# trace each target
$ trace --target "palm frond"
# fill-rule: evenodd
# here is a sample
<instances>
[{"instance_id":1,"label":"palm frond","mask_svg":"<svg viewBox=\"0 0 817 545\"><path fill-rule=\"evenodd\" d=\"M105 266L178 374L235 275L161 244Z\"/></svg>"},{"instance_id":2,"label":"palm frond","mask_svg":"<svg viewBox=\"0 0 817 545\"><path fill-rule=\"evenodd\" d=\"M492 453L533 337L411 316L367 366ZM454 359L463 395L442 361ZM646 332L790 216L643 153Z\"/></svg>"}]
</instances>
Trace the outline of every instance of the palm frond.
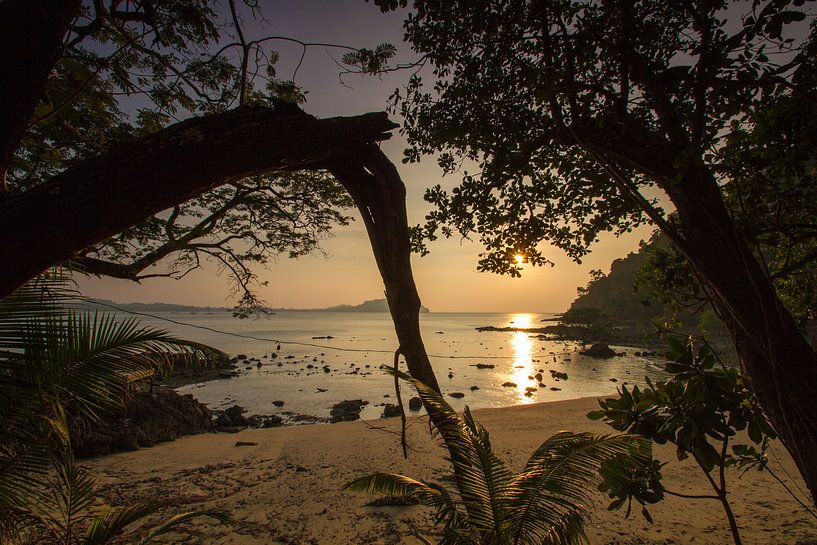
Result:
<instances>
[{"instance_id":1,"label":"palm frond","mask_svg":"<svg viewBox=\"0 0 817 545\"><path fill-rule=\"evenodd\" d=\"M560 432L543 443L531 456L524 471L515 477L509 487L506 499L510 514L510 531L515 543L546 542L559 542L571 534L576 522L571 519L576 516L584 517L601 480L599 470L602 464L623 455L642 459L646 463L650 458L650 443L646 439L630 435L618 435L596 436L585 433ZM561 528L567 532L563 537L553 533Z\"/></svg>"},{"instance_id":2,"label":"palm frond","mask_svg":"<svg viewBox=\"0 0 817 545\"><path fill-rule=\"evenodd\" d=\"M232 519L226 511L218 509L204 509L177 514L149 532L146 536L139 541L139 545L143 545L148 543L157 537L177 529L181 525L191 520L204 517L213 519L224 525L232 524Z\"/></svg>"}]
</instances>

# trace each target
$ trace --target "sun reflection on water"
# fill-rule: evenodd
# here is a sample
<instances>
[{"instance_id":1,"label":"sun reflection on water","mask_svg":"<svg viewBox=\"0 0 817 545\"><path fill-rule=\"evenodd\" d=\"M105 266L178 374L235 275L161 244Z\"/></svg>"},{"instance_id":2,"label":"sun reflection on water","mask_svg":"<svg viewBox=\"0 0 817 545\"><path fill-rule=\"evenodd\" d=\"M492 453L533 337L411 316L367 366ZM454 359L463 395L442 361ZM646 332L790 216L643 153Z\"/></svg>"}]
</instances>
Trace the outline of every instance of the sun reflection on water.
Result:
<instances>
[{"instance_id":1,"label":"sun reflection on water","mask_svg":"<svg viewBox=\"0 0 817 545\"><path fill-rule=\"evenodd\" d=\"M536 382L529 379L534 373L532 358L533 348L533 344L527 332L518 331L513 333L510 341L514 356L512 374L509 380L517 384L517 395L519 403L532 403L535 396L526 396L526 387L537 386ZM525 314L520 314L512 316L511 325L517 328L530 328L533 316Z\"/></svg>"}]
</instances>

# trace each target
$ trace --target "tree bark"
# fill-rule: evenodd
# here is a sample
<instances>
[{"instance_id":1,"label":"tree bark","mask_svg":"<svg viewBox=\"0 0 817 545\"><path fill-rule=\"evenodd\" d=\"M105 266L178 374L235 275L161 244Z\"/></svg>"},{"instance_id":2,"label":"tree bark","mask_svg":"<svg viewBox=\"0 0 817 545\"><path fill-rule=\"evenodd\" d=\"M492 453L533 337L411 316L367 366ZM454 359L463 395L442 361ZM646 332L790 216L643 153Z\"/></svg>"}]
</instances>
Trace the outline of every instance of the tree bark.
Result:
<instances>
[{"instance_id":1,"label":"tree bark","mask_svg":"<svg viewBox=\"0 0 817 545\"><path fill-rule=\"evenodd\" d=\"M777 296L771 281L735 228L724 205L716 183L707 169L701 168L687 168L682 174L683 187L667 187L668 194L677 208L687 249L685 255L714 293L734 342L744 374L780 437L795 461L812 495L812 501L817 501L817 380L817 355Z\"/></svg>"},{"instance_id":2,"label":"tree bark","mask_svg":"<svg viewBox=\"0 0 817 545\"><path fill-rule=\"evenodd\" d=\"M419 323L420 300L413 277L410 260L411 251L405 200L405 187L395 167L376 145L369 144L349 159L339 160L328 169L349 192L361 213L386 290L386 296L402 353L412 376L438 392L440 388L430 363L421 337Z\"/></svg>"},{"instance_id":3,"label":"tree bark","mask_svg":"<svg viewBox=\"0 0 817 545\"><path fill-rule=\"evenodd\" d=\"M99 242L152 215L224 183L256 173L278 170L323 169L330 163L358 151L362 144L388 139L394 126L384 113L372 113L354 117L319 120L292 106L272 108L243 108L215 115L190 119L133 142L121 143L106 153L78 164L35 188L0 199L0 262L3 266L0 282L0 297L4 297L31 278L49 267L65 261L92 244Z\"/></svg>"},{"instance_id":4,"label":"tree bark","mask_svg":"<svg viewBox=\"0 0 817 545\"><path fill-rule=\"evenodd\" d=\"M3 103L0 109L0 195L5 189L5 176L13 156L26 130L35 109L42 96L50 72L61 54L63 40L81 5L81 0L6 0L0 3L0 52L0 79L3 89Z\"/></svg>"}]
</instances>

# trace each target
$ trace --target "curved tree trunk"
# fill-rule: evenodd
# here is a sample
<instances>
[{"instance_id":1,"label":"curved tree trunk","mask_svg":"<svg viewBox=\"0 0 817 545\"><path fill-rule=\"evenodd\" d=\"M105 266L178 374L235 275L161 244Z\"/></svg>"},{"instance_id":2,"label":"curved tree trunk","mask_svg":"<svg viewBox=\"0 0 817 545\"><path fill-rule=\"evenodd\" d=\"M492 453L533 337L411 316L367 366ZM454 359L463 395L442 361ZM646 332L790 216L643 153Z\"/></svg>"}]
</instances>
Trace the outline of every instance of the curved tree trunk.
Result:
<instances>
[{"instance_id":1,"label":"curved tree trunk","mask_svg":"<svg viewBox=\"0 0 817 545\"><path fill-rule=\"evenodd\" d=\"M336 177L352 196L362 216L386 290L386 296L402 353L412 376L439 392L440 388L430 363L420 334L419 321L420 301L413 278L410 260L411 250L405 202L405 187L395 167L375 144L369 144L354 156L331 165L329 170Z\"/></svg>"}]
</instances>

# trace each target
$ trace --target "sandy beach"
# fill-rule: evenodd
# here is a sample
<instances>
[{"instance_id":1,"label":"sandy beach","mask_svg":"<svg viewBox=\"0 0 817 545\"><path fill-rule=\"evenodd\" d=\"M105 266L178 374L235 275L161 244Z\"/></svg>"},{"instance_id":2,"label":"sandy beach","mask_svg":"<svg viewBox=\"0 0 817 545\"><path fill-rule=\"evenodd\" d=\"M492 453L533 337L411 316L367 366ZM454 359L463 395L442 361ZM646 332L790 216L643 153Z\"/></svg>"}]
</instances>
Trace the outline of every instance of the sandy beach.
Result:
<instances>
[{"instance_id":1,"label":"sandy beach","mask_svg":"<svg viewBox=\"0 0 817 545\"><path fill-rule=\"evenodd\" d=\"M422 479L437 480L447 473L443 449L429 436L426 418L409 418L408 438L411 449L408 460L402 458L397 434L400 419L242 431L236 434L209 434L187 437L148 449L85 461L97 476L100 495L113 505L156 497L173 502L180 511L204 506L225 508L237 519L233 527L215 527L197 522L190 537L174 535L165 543L226 544L244 545L417 544L421 542L409 535L412 526L425 533L431 530L431 511L421 507L365 506L375 498L341 490L344 482L375 471L399 472ZM721 545L732 542L720 504L711 500L692 500L670 497L650 509L656 522L650 524L636 514L626 521L622 512L606 512L606 500L600 495L587 534L591 544L644 544L685 543ZM810 543L817 538L817 521L793 500L767 473L728 471L732 503L745 545ZM587 420L584 414L597 407L594 397L474 412L477 418L489 430L496 453L518 470L534 448L555 431L564 430L610 433L608 426ZM663 470L665 486L687 495L711 493L700 470L689 461L676 462L672 447L660 447L656 455L669 463ZM770 466L791 486L803 486L785 449L776 442ZM256 446L235 446L237 441L256 442Z\"/></svg>"}]
</instances>

